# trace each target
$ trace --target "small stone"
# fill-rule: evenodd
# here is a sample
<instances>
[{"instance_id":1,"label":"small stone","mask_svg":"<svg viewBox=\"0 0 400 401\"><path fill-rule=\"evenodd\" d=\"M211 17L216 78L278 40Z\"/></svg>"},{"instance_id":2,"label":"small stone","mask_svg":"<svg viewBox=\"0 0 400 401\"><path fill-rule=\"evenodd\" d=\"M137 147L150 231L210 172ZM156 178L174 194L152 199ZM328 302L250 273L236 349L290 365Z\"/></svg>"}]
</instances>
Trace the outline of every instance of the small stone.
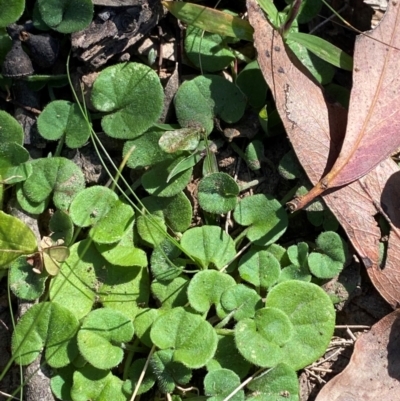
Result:
<instances>
[{"instance_id":1,"label":"small stone","mask_svg":"<svg viewBox=\"0 0 400 401\"><path fill-rule=\"evenodd\" d=\"M60 46L59 41L48 34L41 34L35 35L24 30L19 33L20 40L26 44L29 49L31 53L31 58L34 63L38 66L44 69L48 68L54 65L59 53Z\"/></svg>"},{"instance_id":2,"label":"small stone","mask_svg":"<svg viewBox=\"0 0 400 401\"><path fill-rule=\"evenodd\" d=\"M23 51L21 43L19 39L13 39L11 50L7 54L4 61L2 69L2 76L10 78L20 78L34 74L32 63L28 55Z\"/></svg>"}]
</instances>

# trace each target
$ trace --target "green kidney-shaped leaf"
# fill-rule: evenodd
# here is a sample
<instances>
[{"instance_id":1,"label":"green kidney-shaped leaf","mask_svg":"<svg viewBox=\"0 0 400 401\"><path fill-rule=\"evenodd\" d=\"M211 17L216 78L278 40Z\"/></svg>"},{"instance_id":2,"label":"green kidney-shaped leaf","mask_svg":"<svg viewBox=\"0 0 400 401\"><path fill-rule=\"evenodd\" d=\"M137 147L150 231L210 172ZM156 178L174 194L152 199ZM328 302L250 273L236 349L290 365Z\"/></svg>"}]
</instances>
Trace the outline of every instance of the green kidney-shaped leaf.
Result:
<instances>
[{"instance_id":1,"label":"green kidney-shaped leaf","mask_svg":"<svg viewBox=\"0 0 400 401\"><path fill-rule=\"evenodd\" d=\"M81 170L76 164L69 160L61 157L55 157L51 158L43 158L31 161L33 171L29 178L22 184L22 195L30 201L34 203L46 202L53 193L53 201L56 207L62 210L67 210L72 200L78 192L84 189L85 183L83 174Z\"/></svg>"},{"instance_id":2,"label":"green kidney-shaped leaf","mask_svg":"<svg viewBox=\"0 0 400 401\"><path fill-rule=\"evenodd\" d=\"M98 369L88 364L87 364L73 373L73 385L71 389L71 397L73 401L85 401L89 400L98 401L126 401L127 397L122 390L123 382L122 380L115 376L108 370Z\"/></svg>"},{"instance_id":3,"label":"green kidney-shaped leaf","mask_svg":"<svg viewBox=\"0 0 400 401\"><path fill-rule=\"evenodd\" d=\"M283 311L273 307L266 307L256 312L254 319L244 319L239 321L235 327L235 340L237 348L246 360L258 366L265 367L272 367L281 362L284 357L283 345L288 342L294 333L294 328L289 318Z\"/></svg>"},{"instance_id":4,"label":"green kidney-shaped leaf","mask_svg":"<svg viewBox=\"0 0 400 401\"><path fill-rule=\"evenodd\" d=\"M93 105L99 110L112 113L102 118L102 126L106 134L114 138L127 139L132 139L142 134L157 121L162 111L164 94L160 81L156 73L149 67L145 65L137 63L123 63L104 69L97 78L93 85L92 98Z\"/></svg>"},{"instance_id":5,"label":"green kidney-shaped leaf","mask_svg":"<svg viewBox=\"0 0 400 401\"><path fill-rule=\"evenodd\" d=\"M150 348L153 346L150 336L150 330L152 325L159 315L159 309L145 308L140 310L136 316L133 323L134 325L135 336L145 345Z\"/></svg>"},{"instance_id":6,"label":"green kidney-shaped leaf","mask_svg":"<svg viewBox=\"0 0 400 401\"><path fill-rule=\"evenodd\" d=\"M181 386L189 383L192 376L192 370L181 363L173 360L174 354L173 350L167 349L169 350L160 350L154 353L150 361L151 370L157 375L158 384L159 388L162 393L172 393L177 385Z\"/></svg>"},{"instance_id":7,"label":"green kidney-shaped leaf","mask_svg":"<svg viewBox=\"0 0 400 401\"><path fill-rule=\"evenodd\" d=\"M32 362L37 358L43 347L46 347L45 355L47 363L51 366L55 368L63 367L72 362L78 354L78 350L76 344L76 335L79 325L78 321L74 315L67 309L62 306L52 302L42 302L31 307L19 320L12 337L12 352L16 362L22 365L26 365Z\"/></svg>"},{"instance_id":8,"label":"green kidney-shaped leaf","mask_svg":"<svg viewBox=\"0 0 400 401\"><path fill-rule=\"evenodd\" d=\"M190 181L193 169L190 168L175 175L173 179L168 182L168 177L177 164L183 159L183 157L179 157L172 161L168 160L157 164L148 171L143 174L141 178L142 185L147 192L152 195L162 197L170 197L175 195L182 191Z\"/></svg>"},{"instance_id":9,"label":"green kidney-shaped leaf","mask_svg":"<svg viewBox=\"0 0 400 401\"><path fill-rule=\"evenodd\" d=\"M238 86L247 97L249 103L253 108L258 109L264 106L266 101L267 87L265 80L262 74L259 66L256 60L246 65L246 66L237 77L236 83Z\"/></svg>"},{"instance_id":10,"label":"green kidney-shaped leaf","mask_svg":"<svg viewBox=\"0 0 400 401\"><path fill-rule=\"evenodd\" d=\"M190 227L192 216L192 207L190 201L183 192L180 192L171 197L159 197L151 196L142 199L142 203L147 211L152 214L162 212L164 218L166 223L170 229L176 232L183 232Z\"/></svg>"},{"instance_id":11,"label":"green kidney-shaped leaf","mask_svg":"<svg viewBox=\"0 0 400 401\"><path fill-rule=\"evenodd\" d=\"M174 353L174 361L180 362L190 368L196 369L205 365L213 356L217 347L217 336L212 326L198 315L190 313L179 307L171 310L160 316L154 323L151 330L151 339L156 346L161 349L173 349Z\"/></svg>"},{"instance_id":12,"label":"green kidney-shaped leaf","mask_svg":"<svg viewBox=\"0 0 400 401\"><path fill-rule=\"evenodd\" d=\"M105 260L114 265L130 267L134 266L145 267L147 266L147 257L145 252L134 245L133 224L131 224L125 232L119 242L111 244L103 244L95 243L96 248L101 254Z\"/></svg>"},{"instance_id":13,"label":"green kidney-shaped leaf","mask_svg":"<svg viewBox=\"0 0 400 401\"><path fill-rule=\"evenodd\" d=\"M0 211L0 267L5 267L14 260L23 255L28 255L37 251L37 241L35 235L28 226L16 217L6 214L2 211Z\"/></svg>"},{"instance_id":14,"label":"green kidney-shaped leaf","mask_svg":"<svg viewBox=\"0 0 400 401\"><path fill-rule=\"evenodd\" d=\"M238 87L222 77L215 75L204 75L183 83L180 87L174 99L176 112L178 120L181 126L187 128L194 128L199 124L204 130L207 135L213 130L213 117L219 117L226 122L231 123L238 121L243 115L246 104L246 99ZM196 102L192 101L196 98Z\"/></svg>"},{"instance_id":15,"label":"green kidney-shaped leaf","mask_svg":"<svg viewBox=\"0 0 400 401\"><path fill-rule=\"evenodd\" d=\"M57 100L48 104L39 116L37 122L39 132L42 137L49 140L59 140L64 134L66 145L71 148L78 148L84 145L90 137L90 126L83 116L78 104L63 100Z\"/></svg>"},{"instance_id":16,"label":"green kidney-shaped leaf","mask_svg":"<svg viewBox=\"0 0 400 401\"><path fill-rule=\"evenodd\" d=\"M25 6L25 0L14 0L10 1L4 0L0 0L0 7L1 11L0 16L0 27L5 27L10 24L18 20L18 19L22 14L24 10Z\"/></svg>"},{"instance_id":17,"label":"green kidney-shaped leaf","mask_svg":"<svg viewBox=\"0 0 400 401\"><path fill-rule=\"evenodd\" d=\"M198 200L201 208L208 212L218 214L224 214L231 210L236 206L239 193L239 187L233 178L225 173L219 172L217 173L209 174L201 180L198 189Z\"/></svg>"},{"instance_id":18,"label":"green kidney-shaped leaf","mask_svg":"<svg viewBox=\"0 0 400 401\"><path fill-rule=\"evenodd\" d=\"M243 284L238 284L228 288L223 292L221 296L220 303L224 310L226 314L233 312L233 318L237 321L247 318L253 318L257 310L262 308L263 305L261 297L256 293L256 291L248 287Z\"/></svg>"},{"instance_id":19,"label":"green kidney-shaped leaf","mask_svg":"<svg viewBox=\"0 0 400 401\"><path fill-rule=\"evenodd\" d=\"M22 127L15 118L14 118L8 113L4 111L0 110L0 143L2 144L8 142L14 142L23 146L24 134ZM7 1L6 4L10 4L12 3ZM2 16L4 15L2 11Z\"/></svg>"},{"instance_id":20,"label":"green kidney-shaped leaf","mask_svg":"<svg viewBox=\"0 0 400 401\"><path fill-rule=\"evenodd\" d=\"M0 143L0 181L8 184L12 184L26 180L32 174L32 168L31 164L26 162L29 160L29 152L20 145L14 142L7 142L3 143Z\"/></svg>"},{"instance_id":21,"label":"green kidney-shaped leaf","mask_svg":"<svg viewBox=\"0 0 400 401\"><path fill-rule=\"evenodd\" d=\"M111 208L91 229L89 233L90 237L97 243L102 244L110 244L115 243L121 240L125 232L130 228L132 229L132 225L134 217L134 210L130 205L119 199L114 202Z\"/></svg>"},{"instance_id":22,"label":"green kidney-shaped leaf","mask_svg":"<svg viewBox=\"0 0 400 401\"><path fill-rule=\"evenodd\" d=\"M93 311L87 315L83 321L77 337L79 350L81 354L90 364L99 369L110 369L121 363L123 356L123 351L119 343L131 341L134 333L132 321L120 312L106 308L102 308Z\"/></svg>"},{"instance_id":23,"label":"green kidney-shaped leaf","mask_svg":"<svg viewBox=\"0 0 400 401\"><path fill-rule=\"evenodd\" d=\"M318 237L316 241L317 246L320 253L316 252L312 252L309 256L308 261L309 267L312 274L319 278L331 278L339 274L343 268L348 255L348 247L344 240L335 232L323 232Z\"/></svg>"},{"instance_id":24,"label":"green kidney-shaped leaf","mask_svg":"<svg viewBox=\"0 0 400 401\"><path fill-rule=\"evenodd\" d=\"M186 263L182 261L178 258L181 253L180 249L168 239L166 239L158 245L152 253L150 261L150 266L152 274L156 280L161 282L166 281L170 281L177 277L181 274L184 267Z\"/></svg>"},{"instance_id":25,"label":"green kidney-shaped leaf","mask_svg":"<svg viewBox=\"0 0 400 401\"><path fill-rule=\"evenodd\" d=\"M212 72L219 71L227 67L235 58L234 54L227 44L228 40L219 35L206 32L193 26L189 26L186 31L185 40L185 48L186 54L191 62L197 67L205 71ZM231 37L229 41L233 41Z\"/></svg>"},{"instance_id":26,"label":"green kidney-shaped leaf","mask_svg":"<svg viewBox=\"0 0 400 401\"><path fill-rule=\"evenodd\" d=\"M266 302L266 306L280 309L288 316L293 326L294 330L292 337L282 348L283 356L280 362L285 363L295 370L300 369L310 364L316 360L325 352L333 333L335 322L335 312L332 302L327 294L315 284L294 280L281 283L272 288L267 296Z\"/></svg>"},{"instance_id":27,"label":"green kidney-shaped leaf","mask_svg":"<svg viewBox=\"0 0 400 401\"><path fill-rule=\"evenodd\" d=\"M281 271L280 263L274 255L268 251L264 250L258 250L253 247L243 255L239 262L239 273L241 278L257 287L267 289L277 282Z\"/></svg>"},{"instance_id":28,"label":"green kidney-shaped leaf","mask_svg":"<svg viewBox=\"0 0 400 401\"><path fill-rule=\"evenodd\" d=\"M150 390L154 385L157 378L151 369L146 369L145 374L143 378L140 377L142 373L145 368L146 363L146 359L136 359L129 368L127 374L128 380L125 381L123 385L123 390L127 395L131 395L140 381L140 385L139 389L136 394L139 395L144 393Z\"/></svg>"},{"instance_id":29,"label":"green kidney-shaped leaf","mask_svg":"<svg viewBox=\"0 0 400 401\"><path fill-rule=\"evenodd\" d=\"M99 290L99 301L104 306L122 313L133 321L136 315L142 307L146 307L149 301L150 293L150 281L148 269L136 266L127 267L114 265L112 268L108 268L106 277L103 279L103 283Z\"/></svg>"},{"instance_id":30,"label":"green kidney-shaped leaf","mask_svg":"<svg viewBox=\"0 0 400 401\"><path fill-rule=\"evenodd\" d=\"M222 401L241 384L240 378L236 373L231 370L227 369L218 369L207 373L204 379L204 391L206 396L208 396L207 400L212 401ZM230 400L235 401L244 401L244 391L240 389L234 396L229 398Z\"/></svg>"},{"instance_id":31,"label":"green kidney-shaped leaf","mask_svg":"<svg viewBox=\"0 0 400 401\"><path fill-rule=\"evenodd\" d=\"M87 227L95 224L109 212L114 204L118 201L118 197L113 191L106 187L100 186L92 186L82 191L76 196L71 204L69 212L74 224L80 227Z\"/></svg>"},{"instance_id":32,"label":"green kidney-shaped leaf","mask_svg":"<svg viewBox=\"0 0 400 401\"><path fill-rule=\"evenodd\" d=\"M197 311L201 313L204 313L208 311L212 305L215 305L217 309L217 313L220 317L220 299L222 294L226 289L235 285L235 280L230 275L213 270L207 270L196 273L194 277L190 281L187 293L190 305Z\"/></svg>"},{"instance_id":33,"label":"green kidney-shaped leaf","mask_svg":"<svg viewBox=\"0 0 400 401\"><path fill-rule=\"evenodd\" d=\"M51 281L49 293L52 301L61 305L69 310L75 315L77 319L81 319L90 312L94 303L96 296L96 289L99 283L97 275L99 275L104 267L111 270L112 266L106 264L93 245L87 239L71 246L69 258L61 265L60 273Z\"/></svg>"},{"instance_id":34,"label":"green kidney-shaped leaf","mask_svg":"<svg viewBox=\"0 0 400 401\"><path fill-rule=\"evenodd\" d=\"M246 226L250 226L246 234L247 238L255 244L262 246L268 245L276 241L286 230L288 223L287 213L282 205L270 195L259 194L243 198L236 207L234 213L234 219L240 224Z\"/></svg>"},{"instance_id":35,"label":"green kidney-shaped leaf","mask_svg":"<svg viewBox=\"0 0 400 401\"><path fill-rule=\"evenodd\" d=\"M219 227L215 226L203 226L193 228L186 231L181 238L181 245L187 253L197 259L201 266L205 268L212 264L218 269L220 269L233 259L236 253L235 246L232 238Z\"/></svg>"},{"instance_id":36,"label":"green kidney-shaped leaf","mask_svg":"<svg viewBox=\"0 0 400 401\"><path fill-rule=\"evenodd\" d=\"M82 30L90 24L93 14L93 5L91 0L38 0L40 14L42 19L49 27L62 33L70 33Z\"/></svg>"},{"instance_id":37,"label":"green kidney-shaped leaf","mask_svg":"<svg viewBox=\"0 0 400 401\"><path fill-rule=\"evenodd\" d=\"M296 372L288 366L284 364L278 364L278 365L264 372L253 380L247 385L247 388L252 391L246 400L255 401L274 401L278 400L287 401L299 401L299 381Z\"/></svg>"},{"instance_id":38,"label":"green kidney-shaped leaf","mask_svg":"<svg viewBox=\"0 0 400 401\"><path fill-rule=\"evenodd\" d=\"M163 131L147 131L141 136L125 143L123 150L123 158L130 152L130 155L127 162L127 166L133 169L146 167L154 165L165 160L173 160L175 156L164 152L160 147L158 143L163 134Z\"/></svg>"},{"instance_id":39,"label":"green kidney-shaped leaf","mask_svg":"<svg viewBox=\"0 0 400 401\"><path fill-rule=\"evenodd\" d=\"M57 210L51 217L49 224L49 228L52 233L51 237L54 242L61 239L63 240L65 245L69 246L71 241L73 237L74 230L74 226L71 218L69 214L61 210Z\"/></svg>"},{"instance_id":40,"label":"green kidney-shaped leaf","mask_svg":"<svg viewBox=\"0 0 400 401\"><path fill-rule=\"evenodd\" d=\"M183 276L179 276L168 282L159 282L154 279L151 285L151 290L155 298L159 301L161 305L161 309L168 309L175 308L181 306L185 306L188 302L187 290L189 283L188 277Z\"/></svg>"},{"instance_id":41,"label":"green kidney-shaped leaf","mask_svg":"<svg viewBox=\"0 0 400 401\"><path fill-rule=\"evenodd\" d=\"M28 300L34 300L38 298L43 294L45 287L45 282L48 276L45 272L38 274L33 271L32 265L27 262L26 257L20 257L11 263L9 271L8 281L11 290L18 298Z\"/></svg>"},{"instance_id":42,"label":"green kidney-shaped leaf","mask_svg":"<svg viewBox=\"0 0 400 401\"><path fill-rule=\"evenodd\" d=\"M228 331L227 333L219 334L218 337L218 343L217 350L214 356L214 358L207 363L207 370L209 371L222 368L230 369L236 373L240 378L244 378L248 373L250 369L251 365L249 362L244 359L238 351L235 344L235 340L232 332Z\"/></svg>"}]
</instances>

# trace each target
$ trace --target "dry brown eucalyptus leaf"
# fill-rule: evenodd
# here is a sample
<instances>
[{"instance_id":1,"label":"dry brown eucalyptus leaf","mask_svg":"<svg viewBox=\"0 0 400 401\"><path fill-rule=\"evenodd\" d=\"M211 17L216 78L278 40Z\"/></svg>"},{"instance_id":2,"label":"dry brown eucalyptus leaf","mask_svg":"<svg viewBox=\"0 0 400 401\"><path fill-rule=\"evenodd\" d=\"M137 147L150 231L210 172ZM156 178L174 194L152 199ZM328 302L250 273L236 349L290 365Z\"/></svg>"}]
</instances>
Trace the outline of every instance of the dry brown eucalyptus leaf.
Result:
<instances>
[{"instance_id":1,"label":"dry brown eucalyptus leaf","mask_svg":"<svg viewBox=\"0 0 400 401\"><path fill-rule=\"evenodd\" d=\"M355 344L354 350L349 364L343 372L336 376L325 385L317 396L316 401L374 401L378 400L391 401L398 401L400 397L400 309L386 316L372 327L370 331L361 335Z\"/></svg>"},{"instance_id":2,"label":"dry brown eucalyptus leaf","mask_svg":"<svg viewBox=\"0 0 400 401\"><path fill-rule=\"evenodd\" d=\"M258 62L265 78L274 96L277 109L299 160L314 186L330 169L338 154L345 130L346 122L346 111L338 105L329 103L325 98L322 89L313 79L284 44L280 36L269 23L255 0L247 0L249 20L254 29L255 46L258 52ZM359 180L333 191L328 191L323 195L323 199L339 221L362 260L374 285L384 298L395 308L400 302L400 236L397 231L400 226L398 214L400 207L400 196L391 196L394 188L400 188L399 168L392 160L385 160L366 176ZM379 243L382 235L375 219L376 215L383 212L388 215L393 223L390 236L386 262L382 268L379 264Z\"/></svg>"}]
</instances>

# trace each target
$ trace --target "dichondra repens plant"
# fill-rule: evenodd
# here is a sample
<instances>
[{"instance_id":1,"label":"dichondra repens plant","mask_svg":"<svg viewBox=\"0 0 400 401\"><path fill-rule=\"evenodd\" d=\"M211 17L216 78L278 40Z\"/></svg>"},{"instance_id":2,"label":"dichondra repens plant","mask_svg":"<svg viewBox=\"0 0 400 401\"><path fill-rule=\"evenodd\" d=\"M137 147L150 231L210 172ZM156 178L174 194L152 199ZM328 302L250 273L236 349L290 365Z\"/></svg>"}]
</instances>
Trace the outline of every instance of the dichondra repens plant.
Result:
<instances>
[{"instance_id":1,"label":"dichondra repens plant","mask_svg":"<svg viewBox=\"0 0 400 401\"><path fill-rule=\"evenodd\" d=\"M287 211L273 195L264 193L242 195L245 188L228 174L215 168L215 148L230 145L214 136L216 119L223 125L237 123L249 109L258 113L264 108L267 89L256 62L249 63L233 82L213 73L229 67L237 57L247 59L229 46L241 40L216 33L202 35L202 29L189 26L185 47L191 62L207 72L181 84L174 98L177 124L158 124L164 101L164 92L159 78L152 68L136 62L119 63L103 69L92 84L91 101L101 117L101 129L110 137L124 141L122 166L138 173L136 182L130 185L109 157L93 128L89 112L76 98L52 100L44 107L37 120L38 133L47 141L59 141L58 153L32 160L24 146L22 128L8 112L0 111L0 171L2 199L11 192L23 211L37 216L52 208L53 212L46 228L48 233L39 245L31 229L15 216L0 212L0 267L13 293L22 299L40 301L30 308L17 323L12 338L12 360L22 365L30 364L42 353L44 362L52 368L51 388L57 398L63 400L128 400L132 393L158 392L180 398L182 389L196 384L200 373L205 396L221 400L236 390L233 400L256 399L256 394L278 398L284 391L291 400L298 400L297 371L318 359L325 351L333 333L335 314L331 298L315 283L338 275L348 260L347 245L334 230L323 232L311 241L284 247L277 244L289 225ZM74 162L60 155L60 146L77 149L82 147L91 140L99 155L115 168L111 186L86 185L83 172ZM68 3L68 12L59 15L51 0L39 0L37 6L43 23L61 33L73 32L86 26L92 18L91 2L83 1L81 17L74 13L74 0ZM249 168L257 172L263 162L265 132L260 131L242 153ZM197 188L195 211L185 189L202 161L204 165ZM235 229L222 229L221 216L229 216ZM256 376L243 389L240 384L256 371ZM193 225L193 215L200 216L201 224Z\"/></svg>"}]
</instances>

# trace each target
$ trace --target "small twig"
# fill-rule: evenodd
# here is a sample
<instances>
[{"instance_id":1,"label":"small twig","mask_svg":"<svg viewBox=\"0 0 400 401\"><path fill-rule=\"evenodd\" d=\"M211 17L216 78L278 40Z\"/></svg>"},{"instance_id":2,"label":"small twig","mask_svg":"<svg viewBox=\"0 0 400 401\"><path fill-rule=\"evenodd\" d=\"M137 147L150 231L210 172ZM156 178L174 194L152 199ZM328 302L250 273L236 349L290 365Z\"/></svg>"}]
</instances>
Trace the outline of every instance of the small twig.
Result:
<instances>
[{"instance_id":1,"label":"small twig","mask_svg":"<svg viewBox=\"0 0 400 401\"><path fill-rule=\"evenodd\" d=\"M363 325L337 325L336 324L335 329L345 329L349 328L353 330L360 330L367 329L367 330L371 328L371 326Z\"/></svg>"},{"instance_id":2,"label":"small twig","mask_svg":"<svg viewBox=\"0 0 400 401\"><path fill-rule=\"evenodd\" d=\"M4 395L2 396L10 398L17 400L18 400L20 399L9 394L2 391L0 391L0 395Z\"/></svg>"},{"instance_id":3,"label":"small twig","mask_svg":"<svg viewBox=\"0 0 400 401\"><path fill-rule=\"evenodd\" d=\"M327 382L321 378L321 377L310 370L306 368L305 369L305 370L308 374L317 379L320 384L325 383Z\"/></svg>"},{"instance_id":4,"label":"small twig","mask_svg":"<svg viewBox=\"0 0 400 401\"><path fill-rule=\"evenodd\" d=\"M355 342L357 339L354 335L350 329L351 328L347 328L346 331L352 340Z\"/></svg>"}]
</instances>

